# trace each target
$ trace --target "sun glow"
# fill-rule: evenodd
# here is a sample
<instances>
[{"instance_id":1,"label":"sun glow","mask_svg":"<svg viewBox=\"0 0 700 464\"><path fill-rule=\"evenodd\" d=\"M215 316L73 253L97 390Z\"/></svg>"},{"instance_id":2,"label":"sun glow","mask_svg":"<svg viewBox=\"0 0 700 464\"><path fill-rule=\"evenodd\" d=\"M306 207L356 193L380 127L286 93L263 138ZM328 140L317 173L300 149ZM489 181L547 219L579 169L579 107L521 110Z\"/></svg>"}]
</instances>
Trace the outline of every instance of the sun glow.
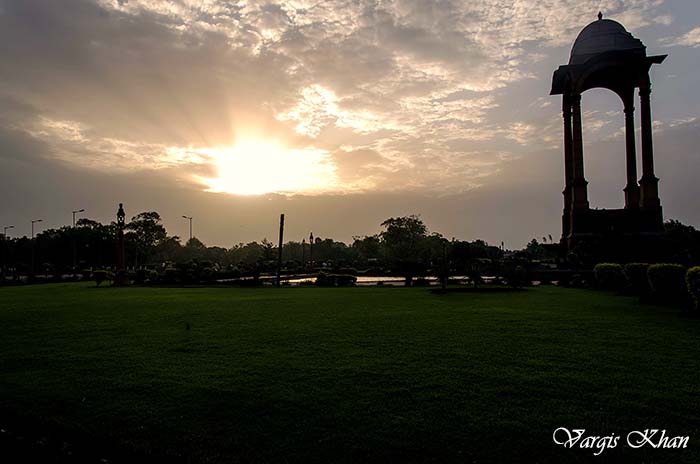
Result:
<instances>
[{"instance_id":1,"label":"sun glow","mask_svg":"<svg viewBox=\"0 0 700 464\"><path fill-rule=\"evenodd\" d=\"M231 147L220 147L200 150L216 165L217 177L212 178L198 177L198 180L206 185L208 191L243 195L257 195L269 193L289 194L294 193L316 193L331 190L336 185L337 179L335 168L326 151L314 148L288 149L275 142L259 140L244 140Z\"/></svg>"}]
</instances>

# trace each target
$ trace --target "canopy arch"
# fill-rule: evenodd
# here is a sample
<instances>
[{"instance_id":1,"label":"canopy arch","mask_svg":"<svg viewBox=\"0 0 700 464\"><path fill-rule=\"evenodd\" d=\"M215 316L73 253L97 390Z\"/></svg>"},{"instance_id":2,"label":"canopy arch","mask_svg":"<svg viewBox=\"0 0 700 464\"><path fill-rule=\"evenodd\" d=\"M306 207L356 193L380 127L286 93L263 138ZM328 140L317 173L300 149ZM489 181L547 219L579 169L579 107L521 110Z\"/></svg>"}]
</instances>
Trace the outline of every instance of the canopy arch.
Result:
<instances>
[{"instance_id":1,"label":"canopy arch","mask_svg":"<svg viewBox=\"0 0 700 464\"><path fill-rule=\"evenodd\" d=\"M600 12L598 19L584 28L579 34L572 48L569 63L558 68L553 75L551 95L562 95L564 126L565 181L562 243L570 247L577 237L595 234L603 234L612 230L631 233L658 232L663 228L660 200L658 196L658 180L654 173L652 132L650 100L651 86L649 71L652 65L662 63L667 55L647 56L644 44L630 33L618 22L603 18ZM623 210L592 210L589 205L586 179L584 174L581 99L583 93L594 88L604 88L612 91L622 100L625 119L626 172L625 205ZM637 181L637 161L635 141L634 103L636 89L639 89L642 137L642 177Z\"/></svg>"}]
</instances>

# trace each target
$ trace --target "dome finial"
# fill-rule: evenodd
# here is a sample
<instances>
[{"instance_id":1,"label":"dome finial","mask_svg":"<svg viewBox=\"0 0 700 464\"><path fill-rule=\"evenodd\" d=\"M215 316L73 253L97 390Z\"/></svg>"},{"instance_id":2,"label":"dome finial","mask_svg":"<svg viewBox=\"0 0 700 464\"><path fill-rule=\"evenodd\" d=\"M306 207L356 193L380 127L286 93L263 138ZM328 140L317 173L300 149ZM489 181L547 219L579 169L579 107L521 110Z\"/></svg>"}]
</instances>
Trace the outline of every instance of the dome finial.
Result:
<instances>
[{"instance_id":1,"label":"dome finial","mask_svg":"<svg viewBox=\"0 0 700 464\"><path fill-rule=\"evenodd\" d=\"M598 20L602 20L603 16L603 15L601 11L599 11L598 16Z\"/></svg>"}]
</instances>

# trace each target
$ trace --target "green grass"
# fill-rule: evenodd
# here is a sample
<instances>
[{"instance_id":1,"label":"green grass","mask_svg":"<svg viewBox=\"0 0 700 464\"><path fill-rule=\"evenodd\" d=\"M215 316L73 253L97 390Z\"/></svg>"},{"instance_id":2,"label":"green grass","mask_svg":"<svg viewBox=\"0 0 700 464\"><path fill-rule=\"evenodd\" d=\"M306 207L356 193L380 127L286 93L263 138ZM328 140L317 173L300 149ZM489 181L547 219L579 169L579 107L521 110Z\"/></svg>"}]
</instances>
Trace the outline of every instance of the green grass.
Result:
<instances>
[{"instance_id":1,"label":"green grass","mask_svg":"<svg viewBox=\"0 0 700 464\"><path fill-rule=\"evenodd\" d=\"M227 289L94 288L90 283L0 288L0 393L3 406L70 431L77 430L130 449L184 455L193 462L336 462L367 461L454 462L491 461L700 462L700 321L681 318L675 309L641 305L634 299L601 292L545 287L517 293L435 295L424 289L384 288L324 289L309 288ZM688 450L624 449L622 445L594 459L591 451L563 449L552 444L552 430L560 427L585 428L596 435L621 434L647 428L666 429L671 435L691 435Z\"/></svg>"}]
</instances>

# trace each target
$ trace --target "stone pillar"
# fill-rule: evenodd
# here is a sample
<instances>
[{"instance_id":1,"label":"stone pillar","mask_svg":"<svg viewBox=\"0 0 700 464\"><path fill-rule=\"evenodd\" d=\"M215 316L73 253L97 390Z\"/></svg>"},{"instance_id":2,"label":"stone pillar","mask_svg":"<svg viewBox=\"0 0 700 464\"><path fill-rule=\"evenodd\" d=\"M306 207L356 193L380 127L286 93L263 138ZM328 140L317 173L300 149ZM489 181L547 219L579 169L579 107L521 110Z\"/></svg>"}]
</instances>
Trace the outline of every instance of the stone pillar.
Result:
<instances>
[{"instance_id":1,"label":"stone pillar","mask_svg":"<svg viewBox=\"0 0 700 464\"><path fill-rule=\"evenodd\" d=\"M624 189L625 195L625 209L635 209L639 207L640 195L640 190L637 181L636 153L635 138L634 108L633 103L633 89L630 97L625 100L625 106L624 110L625 118L626 158L626 175L627 183Z\"/></svg>"},{"instance_id":2,"label":"stone pillar","mask_svg":"<svg viewBox=\"0 0 700 464\"><path fill-rule=\"evenodd\" d=\"M649 209L660 208L660 202L658 192L658 178L656 178L654 172L653 149L652 124L650 99L651 89L650 83L640 87L639 95L640 99L642 142L642 176L639 182L640 186L641 194L640 204L642 208Z\"/></svg>"},{"instance_id":3,"label":"stone pillar","mask_svg":"<svg viewBox=\"0 0 700 464\"><path fill-rule=\"evenodd\" d=\"M565 238L570 234L570 213L572 205L573 162L573 144L572 123L571 100L570 95L565 93L563 97L564 141L564 157L565 179L565 187L563 192L564 200L564 205L562 221L562 237Z\"/></svg>"},{"instance_id":4,"label":"stone pillar","mask_svg":"<svg viewBox=\"0 0 700 464\"><path fill-rule=\"evenodd\" d=\"M582 128L581 105L581 94L574 94L571 96L572 106L572 152L573 168L572 191L572 210L589 209L589 203L587 197L587 182L584 175L583 144Z\"/></svg>"}]
</instances>

